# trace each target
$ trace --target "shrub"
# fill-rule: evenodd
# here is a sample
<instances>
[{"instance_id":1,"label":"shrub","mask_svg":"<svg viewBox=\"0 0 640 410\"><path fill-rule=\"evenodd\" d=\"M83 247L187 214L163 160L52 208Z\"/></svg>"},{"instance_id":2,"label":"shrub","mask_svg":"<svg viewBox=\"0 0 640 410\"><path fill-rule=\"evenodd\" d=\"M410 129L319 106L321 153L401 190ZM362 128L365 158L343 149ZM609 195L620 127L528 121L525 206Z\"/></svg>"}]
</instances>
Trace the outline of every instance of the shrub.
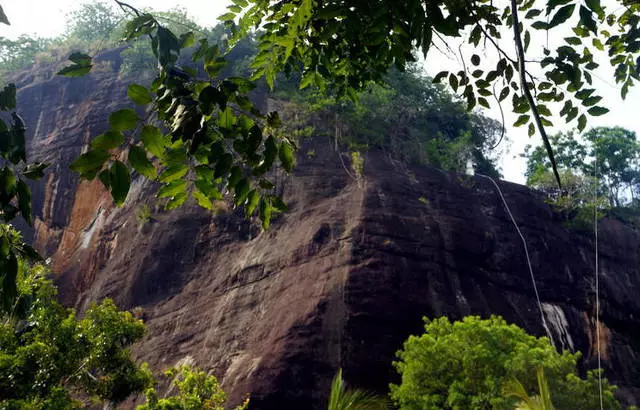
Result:
<instances>
[{"instance_id":1,"label":"shrub","mask_svg":"<svg viewBox=\"0 0 640 410\"><path fill-rule=\"evenodd\" d=\"M441 318L430 321L425 319L425 333L419 336L410 336L398 353L399 361L393 363L401 375L401 384L391 386L391 397L401 410L483 409L513 410L517 402L517 398L505 396L503 389L507 381L518 380L526 390L532 392L538 389L536 369L542 367L549 383L556 410L594 409L599 407L597 372L588 372L586 380L576 374L576 365L581 353L558 352L552 347L547 338L528 335L524 330L514 325L509 325L503 318L493 316L485 321L475 315L453 323L446 318ZM605 378L603 385L605 409L621 409L620 405L613 396L614 386L609 385Z\"/></svg>"}]
</instances>

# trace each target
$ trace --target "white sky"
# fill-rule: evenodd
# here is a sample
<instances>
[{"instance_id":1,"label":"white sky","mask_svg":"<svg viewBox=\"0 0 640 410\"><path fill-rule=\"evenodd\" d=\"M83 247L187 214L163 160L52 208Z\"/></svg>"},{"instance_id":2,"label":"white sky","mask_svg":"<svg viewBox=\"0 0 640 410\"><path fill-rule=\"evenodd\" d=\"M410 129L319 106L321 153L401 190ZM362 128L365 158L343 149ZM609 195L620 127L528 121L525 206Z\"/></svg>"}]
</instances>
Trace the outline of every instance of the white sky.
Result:
<instances>
[{"instance_id":1,"label":"white sky","mask_svg":"<svg viewBox=\"0 0 640 410\"><path fill-rule=\"evenodd\" d=\"M0 0L4 10L11 22L12 26L0 25L0 36L13 38L23 33L34 34L45 37L53 36L63 33L65 26L65 14L82 3L82 0ZM599 105L604 105L610 109L610 113L601 117L589 117L589 126L620 126L633 130L640 136L640 87L632 88L624 102L620 97L619 88L615 83L606 56L602 55L595 59L603 66L593 84L603 98ZM504 102L503 106L507 127L506 133L511 142L510 148L501 161L505 179L516 182L524 183L524 161L518 157L526 144L538 145L541 139L537 134L529 139L526 127L516 128L511 126L517 116L511 113L511 100L509 96ZM128 3L137 8L151 7L157 10L164 10L179 6L184 7L195 21L204 26L214 26L217 17L225 12L228 0L129 0ZM430 53L425 65L427 74L433 75L444 69L459 71L461 64L454 58L444 56L434 49ZM495 51L489 47L482 52L475 51L490 64L479 67L488 69L497 62ZM506 31L503 35L503 46L507 53L514 56L510 33ZM552 119L556 127L547 131L550 133L568 129L563 120ZM492 118L500 119L500 112L491 97L492 109L485 113ZM560 39L571 34L553 32L549 41L550 48L555 48L554 39ZM462 47L467 62L474 51L469 47ZM541 50L541 43L532 42L529 51ZM458 44L448 44L457 53ZM551 106L552 111L559 111L562 106ZM537 32L532 32L534 38ZM531 70L535 66L530 64Z\"/></svg>"}]
</instances>

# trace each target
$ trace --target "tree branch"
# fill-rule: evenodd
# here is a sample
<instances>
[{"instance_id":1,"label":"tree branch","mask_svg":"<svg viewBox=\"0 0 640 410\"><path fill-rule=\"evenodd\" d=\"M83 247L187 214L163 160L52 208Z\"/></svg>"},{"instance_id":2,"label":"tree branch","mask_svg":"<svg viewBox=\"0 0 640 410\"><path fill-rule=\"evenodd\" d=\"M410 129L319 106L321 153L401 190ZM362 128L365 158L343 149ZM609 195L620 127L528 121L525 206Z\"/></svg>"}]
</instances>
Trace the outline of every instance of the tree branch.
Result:
<instances>
[{"instance_id":1,"label":"tree branch","mask_svg":"<svg viewBox=\"0 0 640 410\"><path fill-rule=\"evenodd\" d=\"M562 188L562 185L553 151L545 129L542 123L540 114L536 105L533 97L527 85L526 76L525 59L525 55L520 32L518 15L517 0L511 0L511 8L513 20L514 39L516 47L516 51L518 56L518 70L522 91L528 102L536 124L540 133L552 166L553 172L559 187Z\"/></svg>"},{"instance_id":2,"label":"tree branch","mask_svg":"<svg viewBox=\"0 0 640 410\"><path fill-rule=\"evenodd\" d=\"M127 8L128 9L138 16L142 15L141 14L140 11L136 8L132 6L127 3L123 2L119 0L114 0L119 7L125 12L127 12Z\"/></svg>"}]
</instances>

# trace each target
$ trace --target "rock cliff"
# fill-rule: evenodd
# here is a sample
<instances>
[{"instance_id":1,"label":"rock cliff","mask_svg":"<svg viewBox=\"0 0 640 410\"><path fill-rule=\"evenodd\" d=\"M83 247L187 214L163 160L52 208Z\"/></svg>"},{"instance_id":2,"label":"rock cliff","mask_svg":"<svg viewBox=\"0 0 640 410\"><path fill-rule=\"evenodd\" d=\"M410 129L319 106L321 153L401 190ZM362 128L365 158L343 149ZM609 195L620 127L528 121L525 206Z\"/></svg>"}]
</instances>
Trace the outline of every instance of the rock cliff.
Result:
<instances>
[{"instance_id":1,"label":"rock cliff","mask_svg":"<svg viewBox=\"0 0 640 410\"><path fill-rule=\"evenodd\" d=\"M25 232L50 259L66 304L82 309L99 298L113 297L122 308L137 308L147 321L148 333L135 354L158 370L187 360L216 374L236 404L250 393L254 409L323 408L334 371L341 366L349 384L386 393L388 383L396 377L391 362L406 336L422 331L422 317L499 314L539 336L544 333L522 244L494 185L485 178L456 176L427 167L406 168L373 151L365 155L364 177L358 182L348 176L330 142L320 138L305 142L292 177L281 177L280 185L291 212L277 217L272 229L264 233L232 211L212 213L192 207L170 212L162 211L154 198L154 185L137 178L124 208L116 208L98 182L81 182L67 167L93 137L106 130L108 113L126 104L125 93L127 82L116 77L117 52L98 57L98 70L86 78L64 79L41 71L20 74L19 108L29 126L31 157L53 163L43 182L34 186L34 205L38 218L34 229ZM568 231L552 210L524 186L498 182L527 242L545 316L557 346L585 353L584 367L594 367L594 244L591 236ZM601 339L607 376L622 388L621 395L631 404L640 393L640 232L613 220L604 220L600 228L600 251L602 320ZM145 205L153 212L147 221L136 217Z\"/></svg>"}]
</instances>

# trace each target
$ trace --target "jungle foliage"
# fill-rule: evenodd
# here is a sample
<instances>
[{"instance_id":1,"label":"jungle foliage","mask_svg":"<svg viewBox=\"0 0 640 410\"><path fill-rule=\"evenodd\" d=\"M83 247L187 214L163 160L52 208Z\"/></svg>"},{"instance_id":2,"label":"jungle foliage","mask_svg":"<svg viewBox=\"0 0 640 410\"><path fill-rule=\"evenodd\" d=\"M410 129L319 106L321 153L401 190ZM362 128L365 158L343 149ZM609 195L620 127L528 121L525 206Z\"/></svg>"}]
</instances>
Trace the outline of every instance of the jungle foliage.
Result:
<instances>
[{"instance_id":1,"label":"jungle foliage","mask_svg":"<svg viewBox=\"0 0 640 410\"><path fill-rule=\"evenodd\" d=\"M17 295L12 305L0 308L0 409L77 409L104 404L111 406L118 404L135 394L145 393L147 400L139 409L210 409L221 410L225 408L226 396L215 378L199 370L186 367L169 370L166 376L177 388L177 394L159 399L156 383L148 366L135 363L128 349L145 334L145 325L128 312L120 311L110 299L91 305L80 319L74 310L63 307L57 300L57 290L50 280L46 267L40 264L31 264L26 259L18 258ZM19 238L18 232L3 225L3 229L10 229L6 234ZM247 401L235 410L246 409Z\"/></svg>"},{"instance_id":2,"label":"jungle foliage","mask_svg":"<svg viewBox=\"0 0 640 410\"><path fill-rule=\"evenodd\" d=\"M398 361L394 363L401 376L401 384L391 384L391 396L400 410L482 409L513 410L523 398L512 394L514 383L523 387L518 391L531 393L540 391L539 380L536 369L543 368L550 395L556 410L592 409L600 408L597 372L589 371L585 379L579 377L576 365L581 353L558 352L545 337L539 338L529 335L522 329L514 325L510 325L502 318L493 316L484 320L475 316L469 316L460 321L453 322L443 317L432 321L425 319L425 333L418 336L410 336L398 354ZM603 396L605 409L621 409L620 405L612 394L616 389L603 378Z\"/></svg>"},{"instance_id":3,"label":"jungle foliage","mask_svg":"<svg viewBox=\"0 0 640 410\"><path fill-rule=\"evenodd\" d=\"M527 159L527 185L543 192L552 204L568 218L571 226L586 228L592 228L595 211L601 217L608 213L612 215L628 215L639 208L638 197L640 193L640 146L635 133L620 127L596 127L580 135L573 132L559 133L549 137L555 148L558 167L563 183L563 189L559 190L553 180L550 164L544 150L540 147L533 149L528 145L523 156Z\"/></svg>"}]
</instances>

